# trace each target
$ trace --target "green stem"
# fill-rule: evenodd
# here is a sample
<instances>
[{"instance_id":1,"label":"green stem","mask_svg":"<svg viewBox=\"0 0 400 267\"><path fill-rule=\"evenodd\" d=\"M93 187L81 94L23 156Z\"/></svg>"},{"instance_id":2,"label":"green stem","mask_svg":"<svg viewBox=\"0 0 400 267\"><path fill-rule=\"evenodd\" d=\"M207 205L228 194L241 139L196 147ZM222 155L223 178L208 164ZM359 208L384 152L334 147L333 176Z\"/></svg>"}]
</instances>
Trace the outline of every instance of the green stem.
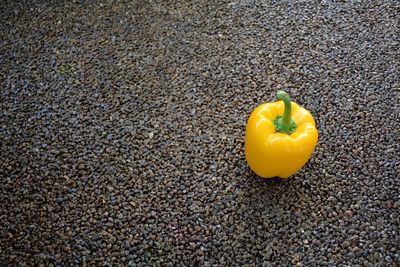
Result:
<instances>
[{"instance_id":1,"label":"green stem","mask_svg":"<svg viewBox=\"0 0 400 267\"><path fill-rule=\"evenodd\" d=\"M282 116L278 116L274 121L275 129L279 132L290 134L294 132L296 128L296 124L295 123L291 118L291 101L289 96L286 92L282 91L278 91L277 93L277 97L278 99L283 101L284 103L284 114L282 118Z\"/></svg>"},{"instance_id":2,"label":"green stem","mask_svg":"<svg viewBox=\"0 0 400 267\"><path fill-rule=\"evenodd\" d=\"M285 131L289 131L289 130L291 126L291 101L289 96L286 92L282 91L278 91L277 93L277 97L278 99L283 101L285 106L284 113L282 120L282 126Z\"/></svg>"}]
</instances>

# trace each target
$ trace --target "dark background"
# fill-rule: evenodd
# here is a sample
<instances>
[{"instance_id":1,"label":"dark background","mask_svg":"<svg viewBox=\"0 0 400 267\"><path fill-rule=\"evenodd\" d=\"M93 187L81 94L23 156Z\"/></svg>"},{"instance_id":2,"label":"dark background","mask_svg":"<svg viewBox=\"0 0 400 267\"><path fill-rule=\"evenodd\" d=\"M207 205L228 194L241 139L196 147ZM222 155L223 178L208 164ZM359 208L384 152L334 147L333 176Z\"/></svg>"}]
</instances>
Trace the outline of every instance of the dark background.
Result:
<instances>
[{"instance_id":1,"label":"dark background","mask_svg":"<svg viewBox=\"0 0 400 267\"><path fill-rule=\"evenodd\" d=\"M0 101L0 191L0 262L5 265L135 265L268 266L398 266L400 261L399 222L399 59L398 4L394 1L285 1L155 1L96 1L50 1L8 2L1 4L0 53L1 84ZM319 142L311 159L303 169L288 180L258 178L248 169L244 156L244 130L249 113L261 103L274 101L277 89L287 90L293 100L311 111L315 118L319 132Z\"/></svg>"}]
</instances>

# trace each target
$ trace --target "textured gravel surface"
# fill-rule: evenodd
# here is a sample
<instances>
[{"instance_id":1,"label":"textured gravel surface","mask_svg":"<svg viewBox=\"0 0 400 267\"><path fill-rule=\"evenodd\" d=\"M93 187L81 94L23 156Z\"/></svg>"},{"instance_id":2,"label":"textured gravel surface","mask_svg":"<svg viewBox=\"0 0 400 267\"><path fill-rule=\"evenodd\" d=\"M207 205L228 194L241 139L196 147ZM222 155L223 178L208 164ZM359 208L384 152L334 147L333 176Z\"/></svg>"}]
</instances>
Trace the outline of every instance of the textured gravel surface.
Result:
<instances>
[{"instance_id":1,"label":"textured gravel surface","mask_svg":"<svg viewBox=\"0 0 400 267\"><path fill-rule=\"evenodd\" d=\"M398 1L329 1L297 3L290 1L280 4L258 0L224 1L132 1L128 4L107 2L51 1L1 4L0 53L1 82L0 103L0 261L2 265L56 265L199 266L400 266L399 214L400 138L399 56ZM249 113L262 102L275 101L275 91L283 88L299 103L312 112L318 125L320 139L312 158L304 168L288 180L257 178L247 167L244 156L244 130Z\"/></svg>"}]
</instances>

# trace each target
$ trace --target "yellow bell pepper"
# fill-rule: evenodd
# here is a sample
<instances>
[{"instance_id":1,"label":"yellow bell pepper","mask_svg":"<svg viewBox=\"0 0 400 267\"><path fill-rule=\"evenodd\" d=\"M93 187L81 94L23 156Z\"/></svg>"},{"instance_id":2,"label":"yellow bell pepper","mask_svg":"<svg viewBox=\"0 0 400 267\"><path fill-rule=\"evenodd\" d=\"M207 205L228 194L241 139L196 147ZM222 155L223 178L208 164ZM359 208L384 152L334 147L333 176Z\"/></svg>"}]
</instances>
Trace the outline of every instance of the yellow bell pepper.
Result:
<instances>
[{"instance_id":1,"label":"yellow bell pepper","mask_svg":"<svg viewBox=\"0 0 400 267\"><path fill-rule=\"evenodd\" d=\"M277 96L280 101L272 103L265 103L259 106L251 113L246 127L245 148L245 154L248 165L257 175L264 178L279 177L286 178L294 174L304 166L310 157L317 143L318 137L318 132L316 128L314 119L309 111L290 101L288 94L282 91L278 91Z\"/></svg>"}]
</instances>

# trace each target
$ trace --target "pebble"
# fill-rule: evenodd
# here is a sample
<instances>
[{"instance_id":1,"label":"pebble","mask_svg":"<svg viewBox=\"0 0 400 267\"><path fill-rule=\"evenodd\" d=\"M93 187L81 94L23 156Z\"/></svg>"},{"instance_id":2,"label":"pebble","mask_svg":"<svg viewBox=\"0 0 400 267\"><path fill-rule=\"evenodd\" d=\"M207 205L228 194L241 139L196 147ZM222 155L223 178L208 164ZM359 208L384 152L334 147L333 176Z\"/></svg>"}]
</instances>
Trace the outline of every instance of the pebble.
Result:
<instances>
[{"instance_id":1,"label":"pebble","mask_svg":"<svg viewBox=\"0 0 400 267\"><path fill-rule=\"evenodd\" d=\"M343 248L345 249L349 247L350 245L351 244L347 241L344 241L342 245Z\"/></svg>"},{"instance_id":2,"label":"pebble","mask_svg":"<svg viewBox=\"0 0 400 267\"><path fill-rule=\"evenodd\" d=\"M99 3L80 1L34 1L20 4L16 1L2 5L1 42L0 183L1 192L0 211L0 260L6 266L252 266L375 266L398 264L400 245L398 239L399 217L399 109L397 62L397 12L394 1L363 2L351 1L324 1L320 3L285 1L103 1ZM248 115L261 103L275 101L277 89L286 90L294 101L304 106L314 115L319 131L319 142L310 160L302 170L288 180L275 179L263 180L255 176L248 167L244 155L244 134Z\"/></svg>"},{"instance_id":3,"label":"pebble","mask_svg":"<svg viewBox=\"0 0 400 267\"><path fill-rule=\"evenodd\" d=\"M378 252L375 252L374 255L374 259L379 260L380 260L381 256L382 255Z\"/></svg>"}]
</instances>

